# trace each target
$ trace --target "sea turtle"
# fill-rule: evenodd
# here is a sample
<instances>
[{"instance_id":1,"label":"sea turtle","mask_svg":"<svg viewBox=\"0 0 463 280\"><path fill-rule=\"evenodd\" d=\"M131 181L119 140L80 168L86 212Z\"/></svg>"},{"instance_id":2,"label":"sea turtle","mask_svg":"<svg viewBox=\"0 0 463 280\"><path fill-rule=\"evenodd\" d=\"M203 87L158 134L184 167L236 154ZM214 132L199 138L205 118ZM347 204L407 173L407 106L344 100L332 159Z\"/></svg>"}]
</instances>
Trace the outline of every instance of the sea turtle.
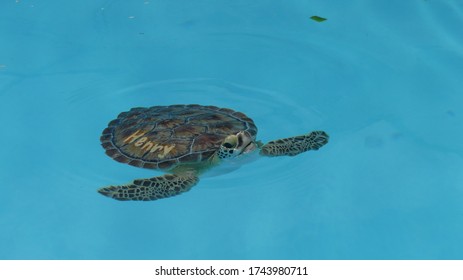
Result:
<instances>
[{"instance_id":1,"label":"sea turtle","mask_svg":"<svg viewBox=\"0 0 463 280\"><path fill-rule=\"evenodd\" d=\"M324 131L316 131L303 135L271 141L264 145L260 141L256 141L257 128L252 119L241 113L230 109L211 106L194 105L186 105L156 106L147 108L133 108L129 111L121 113L116 119L110 122L100 138L101 143L107 154L116 161L129 164L138 167L168 171L168 174L147 179L138 179L126 185L102 187L97 191L106 196L119 200L127 200L150 201L173 196L185 192L198 183L198 176L225 160L252 154L258 151L261 156L293 156L309 150L317 150L328 142L329 136Z\"/></svg>"}]
</instances>

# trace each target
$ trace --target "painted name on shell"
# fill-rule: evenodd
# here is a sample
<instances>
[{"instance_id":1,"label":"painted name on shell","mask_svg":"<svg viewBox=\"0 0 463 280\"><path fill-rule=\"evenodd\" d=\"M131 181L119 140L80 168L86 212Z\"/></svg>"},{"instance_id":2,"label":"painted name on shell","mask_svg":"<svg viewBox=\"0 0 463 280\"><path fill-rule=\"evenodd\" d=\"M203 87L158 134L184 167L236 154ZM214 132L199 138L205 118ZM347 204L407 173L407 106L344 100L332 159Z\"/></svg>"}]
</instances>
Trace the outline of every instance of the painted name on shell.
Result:
<instances>
[{"instance_id":1,"label":"painted name on shell","mask_svg":"<svg viewBox=\"0 0 463 280\"><path fill-rule=\"evenodd\" d=\"M175 144L169 145L159 145L158 143L151 141L148 137L144 136L147 133L141 130L138 130L123 140L124 144L134 144L134 146L138 147L146 152L152 153L158 151L159 153L157 157L161 159L163 159L166 155L170 153L175 146Z\"/></svg>"}]
</instances>

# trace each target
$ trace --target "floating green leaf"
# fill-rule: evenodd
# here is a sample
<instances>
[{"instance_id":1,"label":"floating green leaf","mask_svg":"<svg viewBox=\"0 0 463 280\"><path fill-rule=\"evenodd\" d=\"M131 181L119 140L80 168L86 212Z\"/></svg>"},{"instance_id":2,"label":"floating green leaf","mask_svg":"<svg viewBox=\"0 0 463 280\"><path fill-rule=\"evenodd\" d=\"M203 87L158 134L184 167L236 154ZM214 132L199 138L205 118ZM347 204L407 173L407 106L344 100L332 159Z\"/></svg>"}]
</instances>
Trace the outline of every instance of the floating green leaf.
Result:
<instances>
[{"instance_id":1,"label":"floating green leaf","mask_svg":"<svg viewBox=\"0 0 463 280\"><path fill-rule=\"evenodd\" d=\"M311 19L318 22L322 22L328 19L317 16L312 16Z\"/></svg>"}]
</instances>

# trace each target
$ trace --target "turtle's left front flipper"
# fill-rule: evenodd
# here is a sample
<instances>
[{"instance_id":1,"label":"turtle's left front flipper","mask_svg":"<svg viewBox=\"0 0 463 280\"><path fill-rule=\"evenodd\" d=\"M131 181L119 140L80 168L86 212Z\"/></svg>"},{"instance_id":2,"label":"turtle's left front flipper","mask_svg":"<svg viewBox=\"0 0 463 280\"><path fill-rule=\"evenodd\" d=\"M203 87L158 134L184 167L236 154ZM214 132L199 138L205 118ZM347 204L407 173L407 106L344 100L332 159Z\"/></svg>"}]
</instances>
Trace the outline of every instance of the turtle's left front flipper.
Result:
<instances>
[{"instance_id":1,"label":"turtle's left front flipper","mask_svg":"<svg viewBox=\"0 0 463 280\"><path fill-rule=\"evenodd\" d=\"M272 157L277 156L294 156L307 151L312 150L317 150L323 146L328 143L329 137L326 132L322 131L314 131L308 134L303 135L271 141L261 147L260 154L266 156Z\"/></svg>"},{"instance_id":2,"label":"turtle's left front flipper","mask_svg":"<svg viewBox=\"0 0 463 280\"><path fill-rule=\"evenodd\" d=\"M169 197L180 194L189 190L198 183L199 179L196 175L186 175L166 174L166 175L145 179L138 179L127 185L103 187L98 190L99 193L115 199L125 201L129 200L142 201L149 201Z\"/></svg>"}]
</instances>

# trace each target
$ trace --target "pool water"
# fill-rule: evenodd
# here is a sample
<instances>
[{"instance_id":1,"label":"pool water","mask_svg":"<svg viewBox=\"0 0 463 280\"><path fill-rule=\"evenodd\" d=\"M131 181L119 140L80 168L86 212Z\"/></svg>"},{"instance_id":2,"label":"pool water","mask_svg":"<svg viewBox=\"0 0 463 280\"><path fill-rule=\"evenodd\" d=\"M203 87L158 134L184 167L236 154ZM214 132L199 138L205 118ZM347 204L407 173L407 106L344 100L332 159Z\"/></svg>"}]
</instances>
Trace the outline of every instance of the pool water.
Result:
<instances>
[{"instance_id":1,"label":"pool water","mask_svg":"<svg viewBox=\"0 0 463 280\"><path fill-rule=\"evenodd\" d=\"M151 0L129 1L106 0L58 1L11 0L0 3L0 117L1 121L0 154L0 259L463 259L463 253L463 60L463 1L405 0L362 1L240 0L229 1ZM176 197L150 202L122 202L106 198L95 191L100 187L161 175L159 171L141 169L119 163L106 156L98 140L102 131L117 114L134 107L191 103L231 108L246 113L259 127L258 138L264 142L323 129L330 134L330 143L318 151L305 153L296 157L262 158L227 174L205 177L189 192ZM311 20L314 15L327 18L323 23Z\"/></svg>"}]
</instances>

